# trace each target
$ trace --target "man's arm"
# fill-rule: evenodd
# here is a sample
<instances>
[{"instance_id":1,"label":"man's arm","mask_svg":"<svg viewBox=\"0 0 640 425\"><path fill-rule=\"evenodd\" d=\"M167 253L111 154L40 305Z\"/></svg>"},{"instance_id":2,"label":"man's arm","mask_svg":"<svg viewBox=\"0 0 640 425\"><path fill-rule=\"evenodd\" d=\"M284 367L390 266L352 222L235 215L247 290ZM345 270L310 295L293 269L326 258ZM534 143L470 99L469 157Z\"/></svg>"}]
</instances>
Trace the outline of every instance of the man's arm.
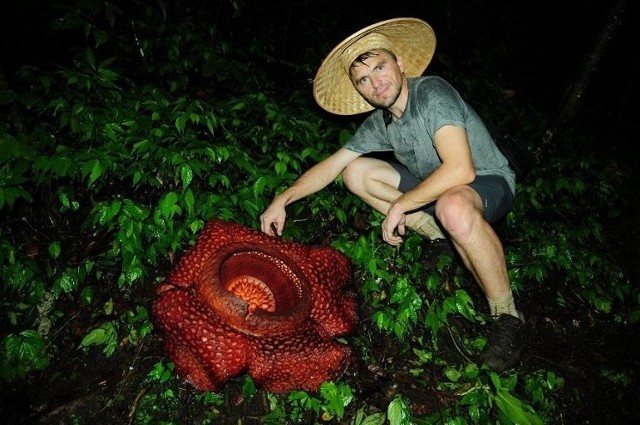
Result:
<instances>
[{"instance_id":1,"label":"man's arm","mask_svg":"<svg viewBox=\"0 0 640 425\"><path fill-rule=\"evenodd\" d=\"M470 183L475 179L475 172L465 128L448 125L439 129L435 135L435 146L442 163L437 169L417 186L404 194L393 202L391 208L396 208L405 213L422 207L436 200L445 192L453 187Z\"/></svg>"},{"instance_id":2,"label":"man's arm","mask_svg":"<svg viewBox=\"0 0 640 425\"><path fill-rule=\"evenodd\" d=\"M439 129L435 135L435 146L442 163L435 171L414 188L400 196L392 202L382 226L383 235L389 243L398 244L402 238L394 233L397 228L401 235L404 231L404 215L409 212L420 208L436 200L445 192L451 188L456 186L470 183L476 178L465 128L448 125Z\"/></svg>"},{"instance_id":3,"label":"man's arm","mask_svg":"<svg viewBox=\"0 0 640 425\"><path fill-rule=\"evenodd\" d=\"M330 156L312 167L299 177L290 187L280 194L276 196L260 217L262 231L272 236L276 234L281 235L283 230L286 218L286 206L294 202L318 191L322 189L335 180L348 164L360 156L361 154L344 148L343 147Z\"/></svg>"}]
</instances>

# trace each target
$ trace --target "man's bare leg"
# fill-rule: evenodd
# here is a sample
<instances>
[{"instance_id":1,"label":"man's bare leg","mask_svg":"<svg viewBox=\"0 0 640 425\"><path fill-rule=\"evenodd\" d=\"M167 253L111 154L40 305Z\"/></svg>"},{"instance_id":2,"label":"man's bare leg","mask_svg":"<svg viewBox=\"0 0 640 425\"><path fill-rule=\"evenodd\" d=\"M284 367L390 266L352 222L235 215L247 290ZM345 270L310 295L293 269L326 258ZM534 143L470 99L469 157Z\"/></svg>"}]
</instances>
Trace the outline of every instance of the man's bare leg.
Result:
<instances>
[{"instance_id":1,"label":"man's bare leg","mask_svg":"<svg viewBox=\"0 0 640 425\"><path fill-rule=\"evenodd\" d=\"M484 218L480 198L474 190L467 186L461 186L450 190L441 197L436 206L436 214L447 231L456 249L464 262L488 298L499 299L511 294L506 265L502 244L492 227Z\"/></svg>"},{"instance_id":2,"label":"man's bare leg","mask_svg":"<svg viewBox=\"0 0 640 425\"><path fill-rule=\"evenodd\" d=\"M516 365L522 353L523 340L523 319L516 308L509 282L502 244L490 224L484 219L480 197L474 190L467 186L451 189L441 197L436 206L436 214L449 234L456 249L482 289L488 301L490 313L494 318L486 347L480 355L480 361L499 372L509 369Z\"/></svg>"},{"instance_id":3,"label":"man's bare leg","mask_svg":"<svg viewBox=\"0 0 640 425\"><path fill-rule=\"evenodd\" d=\"M480 197L474 190L467 186L460 186L447 191L436 203L436 214L450 237L455 248L487 298L491 314L497 318L489 336L488 344L480 356L480 361L487 364L493 369L499 372L513 367L519 359L522 349L522 322L516 309L509 283L502 245L491 225L484 219ZM400 196L401 192L397 189L400 179L398 172L386 162L370 158L359 158L348 167L343 174L345 183L350 190L382 214L386 214L390 206L390 202ZM406 215L406 225L414 228L427 213L417 212Z\"/></svg>"},{"instance_id":4,"label":"man's bare leg","mask_svg":"<svg viewBox=\"0 0 640 425\"><path fill-rule=\"evenodd\" d=\"M361 157L352 163L343 174L344 181L348 188L365 202L381 213L386 214L389 209L391 202L403 194L397 188L400 181L400 174L385 161L372 158L365 158ZM445 238L443 234L431 215L422 211L406 214L406 225L429 239Z\"/></svg>"}]
</instances>

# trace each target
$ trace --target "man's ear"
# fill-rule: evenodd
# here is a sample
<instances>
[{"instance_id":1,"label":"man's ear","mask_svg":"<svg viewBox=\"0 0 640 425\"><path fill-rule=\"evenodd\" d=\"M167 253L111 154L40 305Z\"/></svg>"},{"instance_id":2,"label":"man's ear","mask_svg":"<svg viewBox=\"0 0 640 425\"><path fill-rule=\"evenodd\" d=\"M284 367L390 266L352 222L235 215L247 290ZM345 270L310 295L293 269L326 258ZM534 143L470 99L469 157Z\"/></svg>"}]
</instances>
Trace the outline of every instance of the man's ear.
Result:
<instances>
[{"instance_id":1,"label":"man's ear","mask_svg":"<svg viewBox=\"0 0 640 425\"><path fill-rule=\"evenodd\" d=\"M397 59L397 63L400 70L403 74L405 71L404 62L402 58L398 56Z\"/></svg>"}]
</instances>

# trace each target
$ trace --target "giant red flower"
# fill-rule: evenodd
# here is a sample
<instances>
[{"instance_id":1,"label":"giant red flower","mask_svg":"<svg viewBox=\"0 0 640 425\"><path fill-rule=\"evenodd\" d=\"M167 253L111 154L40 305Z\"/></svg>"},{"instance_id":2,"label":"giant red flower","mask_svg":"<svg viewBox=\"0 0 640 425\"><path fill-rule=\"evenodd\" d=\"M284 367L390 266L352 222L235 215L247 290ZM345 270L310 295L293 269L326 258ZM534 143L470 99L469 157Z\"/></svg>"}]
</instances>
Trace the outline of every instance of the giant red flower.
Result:
<instances>
[{"instance_id":1,"label":"giant red flower","mask_svg":"<svg viewBox=\"0 0 640 425\"><path fill-rule=\"evenodd\" d=\"M263 233L234 223L214 220L208 222L195 244L184 256L157 290L158 295L151 308L157 324L164 334L164 348L169 359L175 364L177 373L197 389L215 391L221 389L229 379L247 372L257 385L273 392L286 392L296 389L314 391L325 381L336 378L348 365L351 353L349 346L337 341L336 337L351 334L357 321L355 293L350 288L351 278L350 264L346 256L331 247L306 245L269 236Z\"/></svg>"}]
</instances>

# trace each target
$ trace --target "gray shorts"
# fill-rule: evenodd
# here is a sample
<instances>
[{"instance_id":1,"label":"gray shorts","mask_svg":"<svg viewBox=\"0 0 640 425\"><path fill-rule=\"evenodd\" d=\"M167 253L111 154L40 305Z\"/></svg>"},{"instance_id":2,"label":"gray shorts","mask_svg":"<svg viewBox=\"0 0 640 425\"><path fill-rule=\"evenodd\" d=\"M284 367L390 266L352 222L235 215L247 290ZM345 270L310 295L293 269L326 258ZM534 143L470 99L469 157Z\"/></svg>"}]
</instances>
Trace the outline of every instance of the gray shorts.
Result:
<instances>
[{"instance_id":1,"label":"gray shorts","mask_svg":"<svg viewBox=\"0 0 640 425\"><path fill-rule=\"evenodd\" d=\"M468 185L480 195L484 208L484 216L486 220L492 223L497 221L505 215L510 210L512 203L514 197L509 187L507 182L503 177L495 175L485 175L481 176L476 176L475 180ZM398 189L404 193L418 185L422 180L412 175L404 165L394 161L386 160L399 173L401 177ZM423 209L433 215L435 208L435 204L429 204Z\"/></svg>"}]
</instances>

